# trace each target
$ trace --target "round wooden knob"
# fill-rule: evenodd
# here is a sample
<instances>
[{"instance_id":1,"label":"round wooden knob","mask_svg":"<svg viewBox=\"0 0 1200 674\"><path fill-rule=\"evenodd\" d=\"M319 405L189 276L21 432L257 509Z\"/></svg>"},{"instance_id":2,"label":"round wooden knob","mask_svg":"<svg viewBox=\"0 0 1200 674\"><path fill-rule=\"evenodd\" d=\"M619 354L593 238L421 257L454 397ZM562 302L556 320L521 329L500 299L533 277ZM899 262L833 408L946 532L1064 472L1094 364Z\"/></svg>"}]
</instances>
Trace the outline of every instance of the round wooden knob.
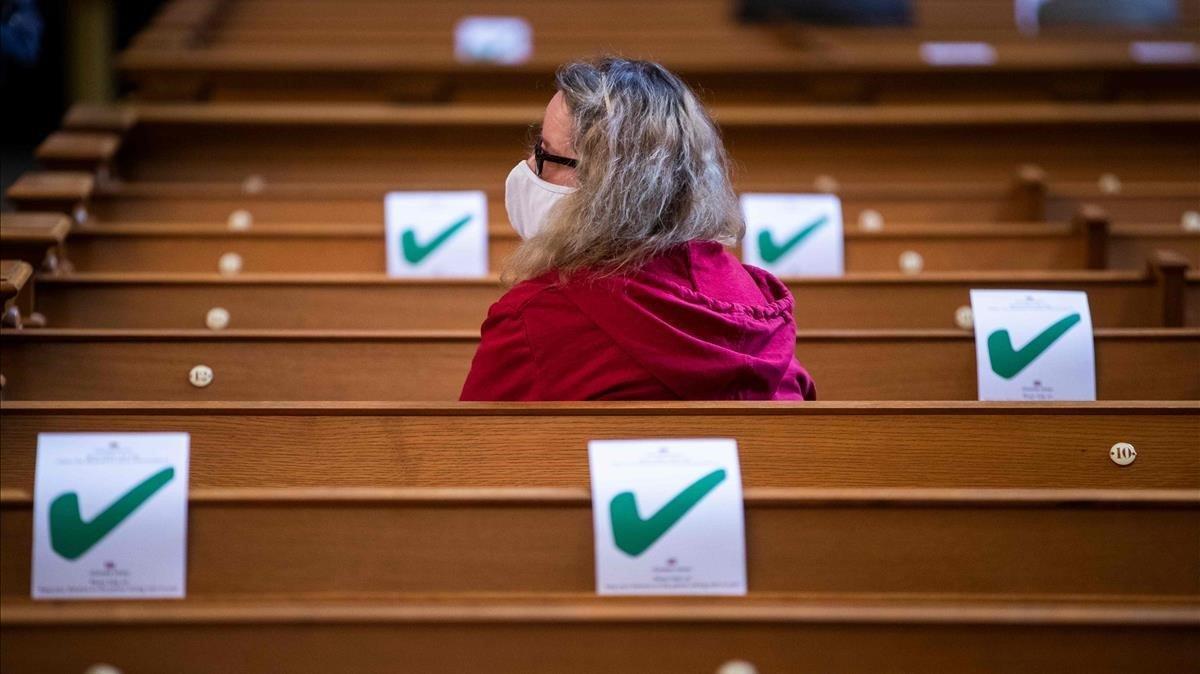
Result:
<instances>
[{"instance_id":1,"label":"round wooden knob","mask_svg":"<svg viewBox=\"0 0 1200 674\"><path fill-rule=\"evenodd\" d=\"M839 183L833 176L827 175L821 175L816 177L813 184L816 191L826 193L832 193L837 191L839 187Z\"/></svg>"},{"instance_id":2,"label":"round wooden knob","mask_svg":"<svg viewBox=\"0 0 1200 674\"><path fill-rule=\"evenodd\" d=\"M717 669L717 674L758 674L757 668L750 662L743 660L732 660L724 663Z\"/></svg>"},{"instance_id":3,"label":"round wooden knob","mask_svg":"<svg viewBox=\"0 0 1200 674\"><path fill-rule=\"evenodd\" d=\"M915 251L909 250L903 252L899 257L899 266L902 272L906 274L916 274L921 272L924 267L924 260L922 255Z\"/></svg>"},{"instance_id":4,"label":"round wooden knob","mask_svg":"<svg viewBox=\"0 0 1200 674\"><path fill-rule=\"evenodd\" d=\"M221 274L226 275L236 275L242 270L243 264L243 259L238 253L230 252L222 255L218 261L218 269Z\"/></svg>"},{"instance_id":5,"label":"round wooden knob","mask_svg":"<svg viewBox=\"0 0 1200 674\"><path fill-rule=\"evenodd\" d=\"M253 215L247 210L243 209L239 209L232 212L227 219L228 228L233 231L244 231L250 229L253 223Z\"/></svg>"},{"instance_id":6,"label":"round wooden knob","mask_svg":"<svg viewBox=\"0 0 1200 674\"><path fill-rule=\"evenodd\" d=\"M263 176L257 174L253 174L246 177L242 184L242 189L245 194L259 194L265 189L266 181Z\"/></svg>"},{"instance_id":7,"label":"round wooden knob","mask_svg":"<svg viewBox=\"0 0 1200 674\"><path fill-rule=\"evenodd\" d=\"M859 213L858 223L861 230L868 231L879 231L883 229L884 224L884 220L882 215L879 211L871 209L865 209Z\"/></svg>"},{"instance_id":8,"label":"round wooden knob","mask_svg":"<svg viewBox=\"0 0 1200 674\"><path fill-rule=\"evenodd\" d=\"M1113 195L1120 193L1122 185L1119 177L1111 173L1106 173L1101 175L1098 181L1098 186L1102 194Z\"/></svg>"},{"instance_id":9,"label":"round wooden knob","mask_svg":"<svg viewBox=\"0 0 1200 674\"><path fill-rule=\"evenodd\" d=\"M954 317L955 324L960 328L966 330L972 330L974 325L973 312L972 306L964 305L959 307L955 310Z\"/></svg>"},{"instance_id":10,"label":"round wooden knob","mask_svg":"<svg viewBox=\"0 0 1200 674\"><path fill-rule=\"evenodd\" d=\"M228 325L230 321L230 313L225 309L221 307L213 307L207 313L205 319L205 323L208 328L215 331L225 329Z\"/></svg>"}]
</instances>

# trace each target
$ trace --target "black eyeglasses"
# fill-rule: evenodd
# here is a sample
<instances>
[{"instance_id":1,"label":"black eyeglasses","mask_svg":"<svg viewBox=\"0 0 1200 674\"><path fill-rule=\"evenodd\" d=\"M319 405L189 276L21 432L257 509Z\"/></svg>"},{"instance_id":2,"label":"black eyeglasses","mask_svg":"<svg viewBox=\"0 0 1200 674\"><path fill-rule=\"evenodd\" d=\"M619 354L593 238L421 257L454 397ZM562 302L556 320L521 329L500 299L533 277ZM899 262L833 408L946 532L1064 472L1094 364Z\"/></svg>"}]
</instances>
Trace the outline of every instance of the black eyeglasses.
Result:
<instances>
[{"instance_id":1,"label":"black eyeglasses","mask_svg":"<svg viewBox=\"0 0 1200 674\"><path fill-rule=\"evenodd\" d=\"M540 134L536 138L533 150L536 168L536 175L540 178L542 175L544 163L548 161L554 163L573 168L577 167L578 163L576 159L569 158L551 154L545 152Z\"/></svg>"}]
</instances>

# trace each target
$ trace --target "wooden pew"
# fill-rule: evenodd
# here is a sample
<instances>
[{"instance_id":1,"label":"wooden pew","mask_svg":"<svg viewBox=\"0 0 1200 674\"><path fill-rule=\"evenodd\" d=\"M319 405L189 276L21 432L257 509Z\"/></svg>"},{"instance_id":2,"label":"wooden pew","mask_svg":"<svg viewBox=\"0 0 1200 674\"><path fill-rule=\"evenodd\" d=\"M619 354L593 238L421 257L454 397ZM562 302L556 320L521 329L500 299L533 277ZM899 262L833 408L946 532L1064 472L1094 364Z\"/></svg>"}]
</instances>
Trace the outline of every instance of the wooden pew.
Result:
<instances>
[{"instance_id":1,"label":"wooden pew","mask_svg":"<svg viewBox=\"0 0 1200 674\"><path fill-rule=\"evenodd\" d=\"M1187 646L1199 625L1196 540L1200 462L1186 443L1200 428L1200 408L1194 404L830 404L652 403L527 405L251 404L8 403L4 408L0 537L5 543L0 588L4 665L56 671L101 660L138 667L147 637L171 654L188 648L235 654L239 671L266 671L282 660L254 661L265 640L290 647L296 630L322 639L320 666L343 666L354 659L343 647L375 647L372 625L426 671L452 671L475 662L419 650L424 643L461 648L461 637L443 642L438 626L504 640L504 649L484 652L490 671L527 671L546 662L543 646L536 665L511 655L511 643L567 628L577 643L552 661L604 670L612 648L581 648L651 622L678 645L699 635L722 640L718 651L703 639L687 651L692 660L621 654L624 667L640 656L652 670L717 665L731 655L785 669L829 651L830 638L844 639L857 664L884 665L883 649L902 648L915 666L978 662L999 646L1022 648L1020 662L1129 667L1131 652L1169 672L1192 664ZM39 604L27 600L32 469L37 432L65 430L187 430L193 447L188 600L177 602ZM591 596L591 527L585 443L595 437L697 436L737 437L744 469L750 597L716 600L610 600ZM1115 466L1106 455L1113 438L1137 439L1139 470ZM918 644L930 638L953 642L932 661ZM1103 659L1083 662L1087 639L1104 643ZM823 654L812 664L849 671L850 662ZM781 639L815 646L781 651ZM45 650L37 646L54 638L69 646ZM1046 633L1056 638L1039 645L1030 639Z\"/></svg>"},{"instance_id":2,"label":"wooden pew","mask_svg":"<svg viewBox=\"0 0 1200 674\"><path fill-rule=\"evenodd\" d=\"M1200 661L1193 648L1198 619L1193 604L1134 603L1089 605L1076 602L912 602L811 600L633 599L618 602L599 597L564 597L379 600L257 601L217 600L195 604L163 603L38 605L27 602L7 604L0 622L7 639L0 651L0 666L13 671L28 665L50 674L77 672L95 662L117 662L128 671L153 671L166 660L178 674L200 674L213 671L322 673L336 670L378 674L395 671L398 662L408 669L436 674L486 670L497 674L618 671L715 672L732 658L772 671L968 671L984 662L1001 669L1118 673L1142 669L1170 673L1194 671Z\"/></svg>"},{"instance_id":3,"label":"wooden pew","mask_svg":"<svg viewBox=\"0 0 1200 674\"><path fill-rule=\"evenodd\" d=\"M1200 431L1200 403L1134 402L1062 403L894 402L875 403L631 402L545 403L252 402L230 403L193 400L180 402L6 402L0 413L0 489L31 492L38 432L188 432L191 446L190 480L193 488L319 487L413 489L524 487L581 489L589 486L586 443L596 438L727 437L737 439L745 487L766 490L782 487L1116 490L1193 489L1200 485L1200 458L1191 442ZM1125 468L1110 461L1109 450L1118 441L1134 444L1139 457Z\"/></svg>"},{"instance_id":4,"label":"wooden pew","mask_svg":"<svg viewBox=\"0 0 1200 674\"><path fill-rule=\"evenodd\" d=\"M379 275L301 275L107 274L80 273L40 279L39 306L58 328L186 329L204 327L250 329L374 329L399 330L476 328L504 290L496 279L394 279ZM795 314L801 329L927 329L971 326L961 314L972 288L1008 288L1082 291L1088 294L1093 324L1099 328L1182 327L1187 317L1186 261L1165 253L1149 262L1145 271L956 273L950 274L854 274L839 278L785 279L796 302ZM214 309L224 310L223 318L208 319Z\"/></svg>"},{"instance_id":5,"label":"wooden pew","mask_svg":"<svg viewBox=\"0 0 1200 674\"><path fill-rule=\"evenodd\" d=\"M584 54L612 52L653 57L725 99L860 100L963 98L983 99L1130 96L1194 94L1194 63L1139 64L1131 57L1128 40L1146 38L1126 31L1097 36L1047 34L1034 41L1012 29L1012 7L992 2L990 11L978 11L976 2L967 11L921 10L913 29L822 29L782 30L773 26L744 26L733 23L728 2L713 1L644 4L625 2L570 8L547 2L491 3L489 12L527 17L534 25L536 49L530 62L517 68L455 62L451 29L464 10L452 3L420 3L392 11L306 3L279 12L280 5L242 2L192 13L192 21L150 27L121 58L121 69L143 98L363 100L473 100L530 98L558 64ZM926 40L985 40L994 46L998 61L989 67L945 68L925 64L918 48ZM1162 39L1194 39L1193 21ZM626 20L633 12L640 17L635 27ZM1184 16L1196 15L1191 2ZM1003 17L990 24L980 17Z\"/></svg>"},{"instance_id":6,"label":"wooden pew","mask_svg":"<svg viewBox=\"0 0 1200 674\"><path fill-rule=\"evenodd\" d=\"M1022 165L1010 180L936 183L891 180L885 183L843 182L828 174L817 175L812 181L741 180L743 191L789 192L808 191L836 193L841 199L846 221L871 230L892 223L935 222L1025 222L1069 219L1084 201L1100 206L1120 221L1139 223L1194 223L1200 204L1200 193L1195 182L1133 182L1117 178L1102 191L1096 183L1066 182L1047 185L1044 172L1037 166ZM269 182L263 174L248 174L223 183L113 183L107 180L81 194L78 180L52 173L24 175L7 196L25 210L49 209L72 213L81 203L86 205L94 222L165 221L185 222L229 220L234 214L248 214L253 223L309 223L320 222L381 223L383 195L395 189L472 189L499 184L496 176L482 176L474 184L455 177L446 182L408 181L404 184L372 181L308 183ZM489 210L503 218L503 194L489 187Z\"/></svg>"},{"instance_id":7,"label":"wooden pew","mask_svg":"<svg viewBox=\"0 0 1200 674\"><path fill-rule=\"evenodd\" d=\"M7 400L456 400L478 342L478 333L463 331L197 331L64 330L0 331ZM796 353L815 378L821 400L972 400L976 398L975 344L971 335L960 330L800 331ZM1097 393L1101 400L1200 400L1200 379L1189 365L1200 362L1200 329L1096 329ZM200 364L213 370L212 383L199 388L189 384L189 373Z\"/></svg>"},{"instance_id":8,"label":"wooden pew","mask_svg":"<svg viewBox=\"0 0 1200 674\"><path fill-rule=\"evenodd\" d=\"M1104 217L1092 217L1069 224L892 223L877 231L848 227L845 231L845 265L848 273L982 271L1034 271L1118 268L1139 270L1157 250L1171 250L1183 255L1190 265L1200 267L1200 232L1189 232L1176 225L1110 224ZM255 218L236 211L230 214L230 223L110 223L91 219L92 226L75 228L71 236L72 261L80 272L214 272L222 270L220 259L231 252L240 259L239 271L247 273L379 273L386 271L383 224L287 224L259 223ZM497 273L520 241L503 211L491 211L489 268ZM254 223L244 229L236 228L247 221Z\"/></svg>"},{"instance_id":9,"label":"wooden pew","mask_svg":"<svg viewBox=\"0 0 1200 674\"><path fill-rule=\"evenodd\" d=\"M1093 182L1060 181L1047 188L1043 218L1052 221L1066 220L1073 216L1081 204L1090 203L1101 208L1117 221L1176 223L1195 232L1195 222L1200 211L1200 192L1195 181L1178 183L1172 182L1158 182L1126 183L1115 173L1111 178L1103 177Z\"/></svg>"},{"instance_id":10,"label":"wooden pew","mask_svg":"<svg viewBox=\"0 0 1200 674\"><path fill-rule=\"evenodd\" d=\"M1200 556L1193 554L1200 531L1200 498L1194 490L1021 490L786 488L745 490L749 596L795 601L819 595L833 599L981 599L1122 601L1197 602L1200 598ZM188 605L228 599L314 601L333 596L349 599L471 594L588 596L594 589L592 506L588 489L519 487L404 490L373 488L194 488L189 489ZM0 605L29 597L32 494L6 492L0 507L0 539L6 550Z\"/></svg>"},{"instance_id":11,"label":"wooden pew","mask_svg":"<svg viewBox=\"0 0 1200 674\"><path fill-rule=\"evenodd\" d=\"M19 260L6 260L0 260L0 307L4 311L0 315L0 324L6 327L20 329L31 317L37 325L38 315L33 312L34 288L32 267L26 262Z\"/></svg>"},{"instance_id":12,"label":"wooden pew","mask_svg":"<svg viewBox=\"0 0 1200 674\"><path fill-rule=\"evenodd\" d=\"M1200 107L1193 103L1025 104L1004 105L782 106L714 106L713 113L732 158L737 162L739 183L764 183L784 174L797 185L828 175L843 183L904 181L934 183L1006 180L1020 164L1037 164L1054 180L1094 181L1107 172L1125 181L1196 181L1200 147L1194 140L1200 127ZM527 149L529 124L541 120L543 105L490 105L453 106L225 105L144 106L136 108L136 123L121 136L119 153L104 141L116 143L110 135L65 130L51 136L44 146L59 147L58 166L115 163L114 172L128 181L240 181L248 175L261 175L267 182L392 181L486 185L500 180ZM439 161L451 147L459 161ZM43 161L55 168L55 156L42 151Z\"/></svg>"},{"instance_id":13,"label":"wooden pew","mask_svg":"<svg viewBox=\"0 0 1200 674\"><path fill-rule=\"evenodd\" d=\"M812 183L775 181L743 185L747 191L835 193L841 200L846 223L868 228L876 224L950 222L1039 222L1048 218L1057 222L1069 220L1083 203L1094 203L1119 221L1135 223L1170 223L1177 226L1200 206L1200 190L1192 183L1124 182L1119 193L1109 194L1083 184L1061 195L1053 191L1044 197L1045 184L1024 181L930 184L896 181L888 184L858 183L844 184L827 175L817 177ZM91 215L97 222L166 221L201 221L226 222L233 213L248 212L255 223L312 223L316 222L381 223L383 195L399 187L384 183L330 183L270 184L257 174L235 184L176 184L132 183L100 186L91 196ZM505 214L502 192L487 188L490 212L502 218ZM459 184L454 188L472 189L498 184L494 179L473 185ZM448 186L423 183L406 189L444 189Z\"/></svg>"},{"instance_id":14,"label":"wooden pew","mask_svg":"<svg viewBox=\"0 0 1200 674\"><path fill-rule=\"evenodd\" d=\"M5 212L0 214L0 255L7 259L22 260L35 269L53 274L70 272L74 269L65 254L64 243L71 226L71 220L66 216L56 213L27 213Z\"/></svg>"}]
</instances>

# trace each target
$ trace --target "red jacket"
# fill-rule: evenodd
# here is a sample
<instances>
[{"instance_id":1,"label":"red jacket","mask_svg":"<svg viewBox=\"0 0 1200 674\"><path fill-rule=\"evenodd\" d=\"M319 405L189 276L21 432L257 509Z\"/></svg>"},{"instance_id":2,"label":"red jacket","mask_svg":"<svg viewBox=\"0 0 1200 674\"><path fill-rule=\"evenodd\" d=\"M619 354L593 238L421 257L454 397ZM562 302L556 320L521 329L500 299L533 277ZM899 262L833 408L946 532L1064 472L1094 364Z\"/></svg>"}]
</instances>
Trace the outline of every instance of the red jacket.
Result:
<instances>
[{"instance_id":1,"label":"red jacket","mask_svg":"<svg viewBox=\"0 0 1200 674\"><path fill-rule=\"evenodd\" d=\"M717 242L692 242L656 258L632 275L599 278L580 275L561 283L555 271L516 285L491 307L481 329L482 337L461 395L461 400L814 400L816 387L795 357L794 301L785 285L766 271L741 264Z\"/></svg>"}]
</instances>

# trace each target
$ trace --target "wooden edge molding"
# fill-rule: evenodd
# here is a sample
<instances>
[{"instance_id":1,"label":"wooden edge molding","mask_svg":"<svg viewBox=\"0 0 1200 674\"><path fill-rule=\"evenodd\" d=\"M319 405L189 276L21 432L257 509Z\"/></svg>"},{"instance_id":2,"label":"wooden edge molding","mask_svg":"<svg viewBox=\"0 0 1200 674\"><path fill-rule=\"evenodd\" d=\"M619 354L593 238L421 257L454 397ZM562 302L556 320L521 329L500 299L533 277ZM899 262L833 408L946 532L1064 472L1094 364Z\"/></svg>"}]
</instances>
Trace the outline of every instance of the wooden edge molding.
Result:
<instances>
[{"instance_id":1,"label":"wooden edge molding","mask_svg":"<svg viewBox=\"0 0 1200 674\"><path fill-rule=\"evenodd\" d=\"M124 130L136 122L148 124L331 124L471 126L525 125L542 117L541 107L522 103L488 105L473 103L433 104L429 103L261 103L257 102L167 103L153 102L119 106L77 106L68 113L63 125L74 128ZM800 126L946 126L1004 124L1143 124L1175 121L1189 123L1200 119L1200 105L1189 103L1036 103L943 104L935 105L889 104L876 106L844 105L716 105L711 108L715 121L725 127ZM1044 184L1045 172L1036 165L1023 165L1016 173L1019 183Z\"/></svg>"},{"instance_id":2,"label":"wooden edge molding","mask_svg":"<svg viewBox=\"0 0 1200 674\"><path fill-rule=\"evenodd\" d=\"M1089 507L1110 508L1155 507L1200 509L1200 491L1185 489L1145 489L913 488L821 488L751 487L744 490L744 502L751 508L861 507L872 508L946 507L967 508L1011 507ZM189 490L188 502L199 505L275 506L322 503L341 505L391 504L400 507L524 506L537 507L590 507L590 490L580 487L476 487L464 488L318 487L200 487ZM1 488L0 504L7 508L32 508L32 492L19 488Z\"/></svg>"},{"instance_id":3,"label":"wooden edge molding","mask_svg":"<svg viewBox=\"0 0 1200 674\"><path fill-rule=\"evenodd\" d=\"M172 602L54 602L10 601L0 604L0 624L7 627L104 623L174 625L199 624L458 623L636 623L659 622L688 623L760 623L941 624L1179 626L1200 625L1200 605L1187 602L1131 602L931 600L859 600L847 596L826 599L776 597L698 598L671 599L603 598L590 595L558 595L551 597L464 596L403 597L388 601L305 601L223 600Z\"/></svg>"},{"instance_id":4,"label":"wooden edge molding","mask_svg":"<svg viewBox=\"0 0 1200 674\"><path fill-rule=\"evenodd\" d=\"M22 174L8 189L6 196L14 202L31 201L69 201L73 203L89 200L95 186L95 178L86 172L72 171L35 171Z\"/></svg>"},{"instance_id":5,"label":"wooden edge molding","mask_svg":"<svg viewBox=\"0 0 1200 674\"><path fill-rule=\"evenodd\" d=\"M33 272L32 268L28 263L17 260L0 260L0 298L5 302L17 296L32 276Z\"/></svg>"},{"instance_id":6,"label":"wooden edge molding","mask_svg":"<svg viewBox=\"0 0 1200 674\"><path fill-rule=\"evenodd\" d=\"M927 415L1003 416L1014 417L1052 415L1200 415L1200 401L1179 401L1017 402L942 401L734 402L720 401L688 402L543 402L539 403L344 401L7 401L0 408L0 415L131 415L244 416L276 415L465 416L509 416L532 417L583 416L698 416L721 415L754 416L894 416Z\"/></svg>"},{"instance_id":7,"label":"wooden edge molding","mask_svg":"<svg viewBox=\"0 0 1200 674\"><path fill-rule=\"evenodd\" d=\"M108 132L122 135L137 123L138 115L135 107L126 105L95 103L74 103L64 116L62 124L64 128L74 131Z\"/></svg>"},{"instance_id":8,"label":"wooden edge molding","mask_svg":"<svg viewBox=\"0 0 1200 674\"><path fill-rule=\"evenodd\" d=\"M474 342L480 338L477 330L282 330L260 329L230 330L215 333L211 330L189 329L107 329L63 328L59 329L41 329L35 332L0 330L0 340L12 342L88 342L151 341L227 343L245 341L278 342L315 342L319 341L354 342ZM888 341L971 341L974 335L960 330L940 329L861 329L797 330L797 342L852 339L865 342ZM1096 340L1146 339L1159 340L1200 340L1200 327L1179 328L1100 328L1093 331Z\"/></svg>"},{"instance_id":9,"label":"wooden edge molding","mask_svg":"<svg viewBox=\"0 0 1200 674\"><path fill-rule=\"evenodd\" d=\"M35 150L35 156L39 161L52 162L92 163L97 165L110 161L115 155L121 145L121 137L114 133L83 131L57 131L49 135Z\"/></svg>"}]
</instances>

